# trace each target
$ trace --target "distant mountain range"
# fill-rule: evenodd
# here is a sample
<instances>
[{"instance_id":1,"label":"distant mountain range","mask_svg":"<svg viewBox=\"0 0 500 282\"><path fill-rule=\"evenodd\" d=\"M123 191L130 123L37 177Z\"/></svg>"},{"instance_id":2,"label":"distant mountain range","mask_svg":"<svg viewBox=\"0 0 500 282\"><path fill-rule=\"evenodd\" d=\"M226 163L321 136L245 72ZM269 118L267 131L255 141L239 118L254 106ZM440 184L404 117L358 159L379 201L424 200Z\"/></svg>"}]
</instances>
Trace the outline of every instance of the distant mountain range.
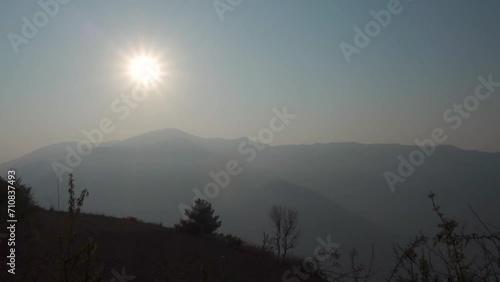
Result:
<instances>
[{"instance_id":1,"label":"distant mountain range","mask_svg":"<svg viewBox=\"0 0 500 282\"><path fill-rule=\"evenodd\" d=\"M396 171L399 164L398 156L407 156L418 147L398 145L370 145L354 143L338 143L303 145L266 146L261 150L256 149L245 139L208 139L197 137L176 129L164 129L124 140L105 143L93 150L74 171L77 187L89 189L90 195L85 210L117 216L132 216L171 226L180 219L179 204L190 205L195 195L194 188L202 193L205 185L215 180L209 174L227 170L228 163L237 163L240 173L230 177L229 184L210 200L223 223L220 231L234 234L255 242L260 242L263 231L268 231L270 227L267 215L273 204L286 205L298 209L302 232L297 253L306 256L312 254L319 238L325 239L328 235L345 250L354 247L366 250L372 242L386 249L389 242L402 240L434 228L438 222L427 195L432 189L445 214L467 224L474 230L478 225L467 205L471 205L482 218L493 225L500 226L500 154L463 150L450 146L441 146L403 183L398 183L395 192L391 192L384 176L385 171ZM76 150L77 142L65 142L45 147L0 165L1 172L14 167L27 184L34 188L35 196L42 206L57 205L57 178L52 168L53 161L65 162L67 145ZM67 189L67 174L59 185L60 192ZM61 197L64 208L66 196Z\"/></svg>"}]
</instances>

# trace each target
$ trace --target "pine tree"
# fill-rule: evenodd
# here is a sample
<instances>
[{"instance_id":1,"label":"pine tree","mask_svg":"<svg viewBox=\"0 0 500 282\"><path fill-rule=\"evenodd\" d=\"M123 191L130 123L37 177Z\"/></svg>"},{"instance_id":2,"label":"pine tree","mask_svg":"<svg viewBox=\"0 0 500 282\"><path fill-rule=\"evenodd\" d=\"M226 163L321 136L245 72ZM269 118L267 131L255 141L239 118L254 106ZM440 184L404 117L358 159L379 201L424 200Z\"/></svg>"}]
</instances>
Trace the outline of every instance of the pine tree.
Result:
<instances>
[{"instance_id":1,"label":"pine tree","mask_svg":"<svg viewBox=\"0 0 500 282\"><path fill-rule=\"evenodd\" d=\"M214 210L211 205L211 203L205 200L201 199L197 199L191 207L191 208L185 210L185 214L188 219L182 219L179 224L175 224L175 228L192 234L198 234L213 235L216 230L221 226L221 222L218 215L214 215Z\"/></svg>"}]
</instances>

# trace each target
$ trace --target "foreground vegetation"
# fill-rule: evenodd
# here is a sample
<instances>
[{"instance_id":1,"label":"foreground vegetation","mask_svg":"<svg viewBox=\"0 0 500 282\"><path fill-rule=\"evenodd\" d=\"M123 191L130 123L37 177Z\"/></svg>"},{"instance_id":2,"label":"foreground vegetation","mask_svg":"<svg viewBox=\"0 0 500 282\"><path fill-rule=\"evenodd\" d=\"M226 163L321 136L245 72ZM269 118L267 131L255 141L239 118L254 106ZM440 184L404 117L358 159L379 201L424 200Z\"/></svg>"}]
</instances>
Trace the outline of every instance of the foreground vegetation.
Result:
<instances>
[{"instance_id":1,"label":"foreground vegetation","mask_svg":"<svg viewBox=\"0 0 500 282\"><path fill-rule=\"evenodd\" d=\"M163 281L285 281L293 282L312 281L500 281L500 230L484 222L476 215L485 230L481 234L467 233L465 227L454 220L446 217L437 203L435 194L429 193L430 203L439 221L439 230L433 236L419 235L405 245L393 244L395 259L393 269L378 269L375 265L376 258L373 251L371 260L365 263L358 262L359 253L354 249L343 255L336 250L323 250L320 255L305 260L287 255L296 245L300 230L297 218L298 211L285 207L273 207L269 215L274 231L270 234L264 233L261 245L249 243L236 236L216 232L222 223L209 202L197 199L186 213L186 217L175 226L178 242L189 241L190 246L199 242L199 247L193 246L193 256L187 257L181 253L169 254L164 251L156 272L149 277ZM99 246L90 233L78 227L82 208L89 193L85 188L78 194L71 174L68 185L68 212L51 212L66 217L59 232L54 234L57 244L50 246L58 251L55 257L36 258L27 251L24 255L40 263L26 263L27 267L20 267L19 272L14 278L4 272L0 274L0 281L33 281L78 282L119 281L116 274L125 275L129 281L145 281L137 275L126 275L126 269L111 269L106 263L111 258L99 257L99 248L106 248L114 243L109 240ZM37 243L39 223L36 213L42 213L33 199L31 189L18 180L16 184L18 212L31 232L27 232L23 242ZM245 261L252 259L280 269L273 278L265 274L260 276L256 274L260 269L248 269L252 266L227 261L224 255L229 252ZM7 182L0 178L0 203L2 219L6 218L7 192ZM150 226L132 217L121 220L137 225L138 230L144 229L162 232L167 229L160 226ZM253 280L241 280L235 275L242 275L243 271L256 272ZM141 272L141 265L135 265L135 269L128 269L135 274ZM285 275L288 269L294 269L295 276ZM50 265L50 270L41 270L43 264ZM149 240L149 231L144 233L144 240ZM99 221L107 221L110 217L101 217ZM111 251L108 255L121 256ZM4 253L5 247L3 243L0 250ZM157 250L144 250L150 254Z\"/></svg>"}]
</instances>

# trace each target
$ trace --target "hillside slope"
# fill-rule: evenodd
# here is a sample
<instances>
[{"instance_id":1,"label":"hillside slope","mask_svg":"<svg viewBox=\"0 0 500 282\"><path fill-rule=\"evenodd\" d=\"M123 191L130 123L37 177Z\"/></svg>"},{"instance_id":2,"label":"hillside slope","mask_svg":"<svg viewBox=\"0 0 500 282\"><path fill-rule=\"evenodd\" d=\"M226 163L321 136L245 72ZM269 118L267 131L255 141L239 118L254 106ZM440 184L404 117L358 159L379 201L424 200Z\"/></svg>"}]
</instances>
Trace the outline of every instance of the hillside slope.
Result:
<instances>
[{"instance_id":1,"label":"hillside slope","mask_svg":"<svg viewBox=\"0 0 500 282\"><path fill-rule=\"evenodd\" d=\"M202 281L202 272L210 272L210 280L219 281L224 275L228 281L252 282L257 281L269 282L280 281L282 276L292 265L285 265L247 250L232 247L223 242L206 237L193 236L154 224L143 223L130 219L121 219L99 215L81 214L76 228L78 236L75 246L79 245L88 237L92 237L97 244L96 265L103 268L106 282L115 277L113 270L121 274L123 270L128 276L135 276L134 281L148 282L161 281ZM59 234L64 234L63 226L67 220L67 213L38 209L19 225L17 233L22 235L18 240L17 261L17 278L22 279L36 274L37 281L54 281L53 276L56 271L59 248ZM6 277L2 277L6 272L2 271L0 281L8 281ZM310 281L322 281L311 276Z\"/></svg>"}]
</instances>

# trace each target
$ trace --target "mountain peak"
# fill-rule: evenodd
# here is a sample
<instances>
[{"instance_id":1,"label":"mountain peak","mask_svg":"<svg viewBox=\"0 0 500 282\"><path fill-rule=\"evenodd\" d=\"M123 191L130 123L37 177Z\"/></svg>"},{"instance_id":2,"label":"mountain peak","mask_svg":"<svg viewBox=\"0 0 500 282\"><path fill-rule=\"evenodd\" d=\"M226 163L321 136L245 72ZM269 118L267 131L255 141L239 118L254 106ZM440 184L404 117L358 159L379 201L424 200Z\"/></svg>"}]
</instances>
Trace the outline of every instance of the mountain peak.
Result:
<instances>
[{"instance_id":1,"label":"mountain peak","mask_svg":"<svg viewBox=\"0 0 500 282\"><path fill-rule=\"evenodd\" d=\"M167 128L159 130L150 132L126 139L121 142L120 145L133 146L144 146L171 140L180 139L186 139L191 140L196 139L200 139L200 137L195 136L176 128Z\"/></svg>"}]
</instances>

